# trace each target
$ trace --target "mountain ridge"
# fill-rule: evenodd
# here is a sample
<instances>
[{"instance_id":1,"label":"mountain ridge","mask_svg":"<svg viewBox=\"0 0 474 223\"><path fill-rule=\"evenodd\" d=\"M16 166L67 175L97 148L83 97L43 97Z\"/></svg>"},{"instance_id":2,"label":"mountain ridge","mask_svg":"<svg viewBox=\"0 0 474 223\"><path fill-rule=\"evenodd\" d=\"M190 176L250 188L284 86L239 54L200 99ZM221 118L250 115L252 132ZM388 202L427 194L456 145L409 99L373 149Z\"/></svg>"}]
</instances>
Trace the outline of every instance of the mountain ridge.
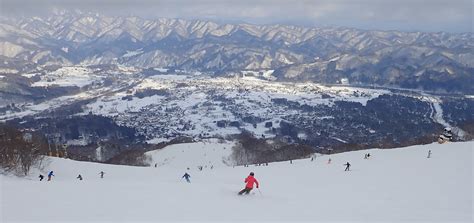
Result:
<instances>
[{"instance_id":1,"label":"mountain ridge","mask_svg":"<svg viewBox=\"0 0 474 223\"><path fill-rule=\"evenodd\" d=\"M341 79L347 79L349 83L362 84L393 85L402 87L453 92L474 93L474 87L465 83L474 81L474 37L472 33L461 33L457 34L442 32L435 33L388 31L369 31L352 28L331 27L325 28L282 25L222 24L210 21L160 18L152 20L135 17L111 17L88 13L73 13L39 17L16 19L3 19L0 23L0 42L2 46L0 56L5 62L0 65L1 70L27 72L51 65L92 64L118 64L143 68L161 67L208 72L217 75L231 75L246 70L260 71L265 70L275 70L274 76L278 80L295 81L312 81L330 84L341 83Z\"/></svg>"}]
</instances>

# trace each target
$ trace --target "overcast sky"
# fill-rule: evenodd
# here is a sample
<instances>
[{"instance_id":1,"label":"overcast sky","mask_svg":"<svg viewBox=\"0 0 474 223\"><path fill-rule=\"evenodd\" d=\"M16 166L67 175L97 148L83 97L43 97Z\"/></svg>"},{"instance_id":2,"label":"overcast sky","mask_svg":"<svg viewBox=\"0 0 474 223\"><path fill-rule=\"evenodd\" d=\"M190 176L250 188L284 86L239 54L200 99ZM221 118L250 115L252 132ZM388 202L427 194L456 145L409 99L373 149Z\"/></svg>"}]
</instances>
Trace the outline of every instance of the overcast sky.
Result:
<instances>
[{"instance_id":1,"label":"overcast sky","mask_svg":"<svg viewBox=\"0 0 474 223\"><path fill-rule=\"evenodd\" d=\"M223 22L233 22L238 21L261 24L271 24L278 23L317 26L341 26L368 29L415 31L437 31L460 32L472 32L473 28L474 12L473 6L474 0L0 0L1 14L6 16L17 15L22 15L26 16L47 14L53 8L61 8L71 10L76 9L87 11L97 12L108 15L134 15L146 18L159 18L159 17L208 19Z\"/></svg>"}]
</instances>

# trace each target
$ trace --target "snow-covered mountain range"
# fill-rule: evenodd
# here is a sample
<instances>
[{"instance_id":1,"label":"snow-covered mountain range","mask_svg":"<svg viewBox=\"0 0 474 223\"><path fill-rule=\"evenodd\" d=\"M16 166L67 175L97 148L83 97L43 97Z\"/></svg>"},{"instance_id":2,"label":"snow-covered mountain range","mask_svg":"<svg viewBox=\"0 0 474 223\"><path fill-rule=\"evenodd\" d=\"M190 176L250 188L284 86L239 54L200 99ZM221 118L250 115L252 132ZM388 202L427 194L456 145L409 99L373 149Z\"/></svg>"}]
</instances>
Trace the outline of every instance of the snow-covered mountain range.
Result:
<instances>
[{"instance_id":1,"label":"snow-covered mountain range","mask_svg":"<svg viewBox=\"0 0 474 223\"><path fill-rule=\"evenodd\" d=\"M307 80L325 83L347 83L351 84L395 86L473 93L474 87L470 83L474 82L474 42L472 33L433 33L386 31L371 31L348 28L319 28L277 25L223 24L208 21L173 19L145 19L137 17L113 17L88 13L57 11L47 17L15 18L2 18L0 22L0 57L3 62L0 66L0 73L19 73L37 71L49 66L115 64L144 68L162 67L210 73L216 75L226 75L244 71L261 72L272 71L274 79L296 81Z\"/></svg>"},{"instance_id":2,"label":"snow-covered mountain range","mask_svg":"<svg viewBox=\"0 0 474 223\"><path fill-rule=\"evenodd\" d=\"M473 33L434 33L360 30L348 28L316 28L281 25L223 24L208 21L173 19L145 19L137 17L113 17L88 13L58 11L46 17L18 18L0 18L0 121L43 133L56 144L64 144L74 147L89 160L106 161L137 144L143 148L153 144L181 139L201 140L209 137L226 138L249 132L259 139L309 146L314 150L327 153L378 147L389 148L434 142L446 127L454 130L454 140L471 140L474 136L474 53ZM96 148L100 148L101 156L96 156ZM272 147L265 144L260 152ZM282 155L274 160L286 158Z\"/></svg>"}]
</instances>

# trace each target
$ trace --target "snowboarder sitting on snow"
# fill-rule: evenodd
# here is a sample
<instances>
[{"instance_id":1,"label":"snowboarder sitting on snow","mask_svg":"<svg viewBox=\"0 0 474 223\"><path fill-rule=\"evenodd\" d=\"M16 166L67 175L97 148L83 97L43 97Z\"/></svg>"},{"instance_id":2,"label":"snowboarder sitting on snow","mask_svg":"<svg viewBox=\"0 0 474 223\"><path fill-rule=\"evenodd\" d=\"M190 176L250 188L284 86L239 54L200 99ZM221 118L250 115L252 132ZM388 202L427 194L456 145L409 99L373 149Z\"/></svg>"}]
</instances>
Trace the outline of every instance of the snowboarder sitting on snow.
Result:
<instances>
[{"instance_id":1,"label":"snowboarder sitting on snow","mask_svg":"<svg viewBox=\"0 0 474 223\"><path fill-rule=\"evenodd\" d=\"M345 164L344 165L346 166L345 171L349 171L349 167L352 165L348 162Z\"/></svg>"},{"instance_id":2,"label":"snowboarder sitting on snow","mask_svg":"<svg viewBox=\"0 0 474 223\"><path fill-rule=\"evenodd\" d=\"M50 171L48 175L48 181L51 181L52 176L54 176L53 171Z\"/></svg>"},{"instance_id":3,"label":"snowboarder sitting on snow","mask_svg":"<svg viewBox=\"0 0 474 223\"><path fill-rule=\"evenodd\" d=\"M252 172L250 172L249 176L246 178L244 182L247 183L245 188L238 193L240 195L244 194L242 193L249 194L250 192L253 188L253 184L255 183L257 188L259 188L259 184L257 180L257 179L254 178L254 173Z\"/></svg>"},{"instance_id":4,"label":"snowboarder sitting on snow","mask_svg":"<svg viewBox=\"0 0 474 223\"><path fill-rule=\"evenodd\" d=\"M44 178L44 177L41 173L39 176L41 182Z\"/></svg>"},{"instance_id":5,"label":"snowboarder sitting on snow","mask_svg":"<svg viewBox=\"0 0 474 223\"><path fill-rule=\"evenodd\" d=\"M77 178L77 179L82 180L83 180L82 176L79 174Z\"/></svg>"},{"instance_id":6,"label":"snowboarder sitting on snow","mask_svg":"<svg viewBox=\"0 0 474 223\"><path fill-rule=\"evenodd\" d=\"M182 178L185 178L188 183L190 183L189 177L190 179L191 176L187 173L185 173Z\"/></svg>"}]
</instances>

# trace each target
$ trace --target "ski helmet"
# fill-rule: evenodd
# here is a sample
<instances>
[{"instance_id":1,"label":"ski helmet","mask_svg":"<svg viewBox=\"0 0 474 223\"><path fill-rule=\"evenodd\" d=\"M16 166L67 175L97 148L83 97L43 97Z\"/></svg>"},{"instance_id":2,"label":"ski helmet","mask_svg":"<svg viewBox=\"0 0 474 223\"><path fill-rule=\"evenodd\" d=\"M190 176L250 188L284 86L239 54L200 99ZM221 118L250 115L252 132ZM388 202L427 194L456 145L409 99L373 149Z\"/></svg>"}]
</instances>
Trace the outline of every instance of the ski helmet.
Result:
<instances>
[{"instance_id":1,"label":"ski helmet","mask_svg":"<svg viewBox=\"0 0 474 223\"><path fill-rule=\"evenodd\" d=\"M249 175L254 176L254 173L252 172L249 173L251 174Z\"/></svg>"}]
</instances>

